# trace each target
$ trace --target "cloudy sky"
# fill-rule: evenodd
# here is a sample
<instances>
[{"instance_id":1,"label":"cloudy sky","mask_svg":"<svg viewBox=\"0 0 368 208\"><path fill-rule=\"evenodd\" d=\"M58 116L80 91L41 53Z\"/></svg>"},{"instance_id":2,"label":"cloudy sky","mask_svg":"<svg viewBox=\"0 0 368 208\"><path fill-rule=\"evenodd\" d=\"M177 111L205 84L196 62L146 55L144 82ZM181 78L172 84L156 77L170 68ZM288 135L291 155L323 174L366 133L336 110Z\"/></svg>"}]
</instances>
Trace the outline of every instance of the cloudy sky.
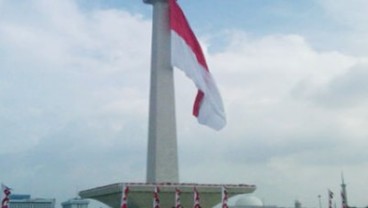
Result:
<instances>
[{"instance_id":1,"label":"cloudy sky","mask_svg":"<svg viewBox=\"0 0 368 208\"><path fill-rule=\"evenodd\" d=\"M190 115L196 89L180 70L175 71L177 122L181 182L212 183L243 183L257 185L256 195L266 204L291 207L297 198L305 207L318 207L318 194L322 196L322 207L327 207L327 188L335 192L336 207L340 207L340 178L343 171L348 189L348 202L354 206L367 206L368 178L368 24L368 1L364 0L230 0L213 0L209 1L179 0L205 51L208 63L223 97L228 123L225 129L218 132L201 125ZM146 171L151 24L152 7L137 0L0 0L0 181L12 187L14 193L28 193L35 197L56 198L58 207L62 201L76 196L78 191L118 182L144 182Z\"/></svg>"}]
</instances>

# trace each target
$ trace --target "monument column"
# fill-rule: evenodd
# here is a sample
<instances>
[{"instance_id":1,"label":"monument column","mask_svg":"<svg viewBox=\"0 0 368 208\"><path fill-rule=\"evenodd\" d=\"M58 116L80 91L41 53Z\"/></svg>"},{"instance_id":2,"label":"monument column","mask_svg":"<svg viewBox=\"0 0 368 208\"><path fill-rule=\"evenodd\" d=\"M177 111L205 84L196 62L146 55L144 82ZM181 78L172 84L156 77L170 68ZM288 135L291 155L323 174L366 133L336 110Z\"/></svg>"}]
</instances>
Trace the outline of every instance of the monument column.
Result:
<instances>
[{"instance_id":1,"label":"monument column","mask_svg":"<svg viewBox=\"0 0 368 208\"><path fill-rule=\"evenodd\" d=\"M168 182L179 182L178 165L175 110L174 84L173 69L170 62L171 58L170 32L169 25L169 15L168 0L142 0L146 3L153 5L152 43L151 60L151 74L150 93L149 116L148 148L147 163L147 183Z\"/></svg>"}]
</instances>

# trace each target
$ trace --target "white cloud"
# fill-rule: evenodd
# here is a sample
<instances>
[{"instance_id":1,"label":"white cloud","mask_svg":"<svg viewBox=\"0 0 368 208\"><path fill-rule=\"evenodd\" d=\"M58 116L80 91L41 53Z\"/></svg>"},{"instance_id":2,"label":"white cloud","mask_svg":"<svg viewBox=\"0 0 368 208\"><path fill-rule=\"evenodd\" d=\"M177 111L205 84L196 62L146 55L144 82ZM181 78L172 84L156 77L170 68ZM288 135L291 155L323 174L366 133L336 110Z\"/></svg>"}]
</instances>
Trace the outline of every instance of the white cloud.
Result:
<instances>
[{"instance_id":1,"label":"white cloud","mask_svg":"<svg viewBox=\"0 0 368 208\"><path fill-rule=\"evenodd\" d=\"M321 4L327 16L333 19L340 25L339 30L336 30L335 33L330 34L330 39L334 40L335 45L342 45L344 50L348 51L349 53L356 54L363 56L366 56L367 52L368 44L366 37L368 33L368 27L366 23L368 20L368 15L365 8L368 8L368 2L364 0L345 1L343 0L324 0L322 1L316 1L316 3Z\"/></svg>"},{"instance_id":2,"label":"white cloud","mask_svg":"<svg viewBox=\"0 0 368 208\"><path fill-rule=\"evenodd\" d=\"M122 10L105 10L81 11L73 1L30 1L19 5L15 2L6 2L1 6L0 14L8 13L0 19L0 43L1 47L0 80L0 111L2 115L0 137L3 145L1 150L3 168L8 169L7 174L3 174L1 180L12 186L16 193L29 193L36 197L57 197L57 207L62 201L75 196L77 191L99 185L125 180L137 181L144 177L143 165L145 158L145 152L141 146L146 147L147 111L150 41L146 31L150 30L150 23L140 16L130 14ZM105 161L111 161L108 166Z\"/></svg>"},{"instance_id":3,"label":"white cloud","mask_svg":"<svg viewBox=\"0 0 368 208\"><path fill-rule=\"evenodd\" d=\"M365 30L365 32L368 28L366 24L367 20L368 20L368 16L366 12L366 8L368 7L368 2L364 0L356 0L348 2L347 2L343 0L322 0L324 1L319 1L324 7L326 10L326 12L334 18L343 23L344 23L349 26L359 30Z\"/></svg>"},{"instance_id":4,"label":"white cloud","mask_svg":"<svg viewBox=\"0 0 368 208\"><path fill-rule=\"evenodd\" d=\"M3 47L2 52L7 57L2 63L1 95L5 99L0 108L6 118L4 126L11 125L15 128L10 128L2 134L12 138L16 137L9 142L21 140L26 136L33 144L50 131L56 130L76 118L85 116L98 115L99 110L119 101L119 96L130 96L118 92L125 91L124 87L132 86L135 91L144 89L149 85L136 80L148 79L149 37L145 35L145 31L150 29L149 22L145 22L140 16L135 16L123 11L112 10L102 11L93 11L89 13L81 13L73 1L57 1L52 3L48 1L36 1L25 5L31 9L23 16L18 16L16 12L10 14L0 21L0 43ZM131 103L140 102L147 93L140 91L135 98L131 97ZM12 3L4 4L2 10L11 10L15 9ZM20 125L27 118L32 124L21 128L24 132L19 130ZM130 72L140 70L140 72L129 76ZM19 146L29 147L27 142ZM42 127L48 124L47 130ZM142 109L135 109L140 113ZM17 147L10 151L17 151Z\"/></svg>"}]
</instances>

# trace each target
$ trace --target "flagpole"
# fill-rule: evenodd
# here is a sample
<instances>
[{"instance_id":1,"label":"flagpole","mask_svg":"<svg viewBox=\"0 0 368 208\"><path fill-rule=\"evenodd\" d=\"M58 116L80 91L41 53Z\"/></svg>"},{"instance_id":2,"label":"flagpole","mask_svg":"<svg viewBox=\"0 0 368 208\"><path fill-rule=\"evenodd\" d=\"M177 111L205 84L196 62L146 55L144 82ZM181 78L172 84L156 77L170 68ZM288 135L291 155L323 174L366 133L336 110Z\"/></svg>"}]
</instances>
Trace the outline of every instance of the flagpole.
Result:
<instances>
[{"instance_id":1,"label":"flagpole","mask_svg":"<svg viewBox=\"0 0 368 208\"><path fill-rule=\"evenodd\" d=\"M341 189L342 204L343 208L347 208L349 207L348 204L347 198L346 185L344 181L344 176L342 171L341 176L341 180L342 182L341 187L342 191Z\"/></svg>"},{"instance_id":2,"label":"flagpole","mask_svg":"<svg viewBox=\"0 0 368 208\"><path fill-rule=\"evenodd\" d=\"M147 172L146 179L148 183L167 182L179 182L177 144L175 110L174 83L173 70L171 64L171 46L170 40L168 0L143 0L143 3L152 4L153 10L151 61L151 76L150 93L149 116L148 148L147 159Z\"/></svg>"}]
</instances>

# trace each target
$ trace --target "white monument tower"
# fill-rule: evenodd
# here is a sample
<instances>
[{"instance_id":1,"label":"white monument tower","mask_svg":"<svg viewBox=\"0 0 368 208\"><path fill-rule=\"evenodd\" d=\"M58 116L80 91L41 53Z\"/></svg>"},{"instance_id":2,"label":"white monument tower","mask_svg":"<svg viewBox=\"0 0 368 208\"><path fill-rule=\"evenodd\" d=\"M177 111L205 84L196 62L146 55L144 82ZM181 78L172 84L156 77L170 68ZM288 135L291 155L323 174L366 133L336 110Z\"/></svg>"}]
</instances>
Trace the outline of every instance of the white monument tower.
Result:
<instances>
[{"instance_id":1,"label":"white monument tower","mask_svg":"<svg viewBox=\"0 0 368 208\"><path fill-rule=\"evenodd\" d=\"M147 160L147 177L146 182L150 183L165 182L179 182L177 145L176 130L175 107L173 69L170 62L171 58L170 51L170 37L168 7L168 0L144 0L144 2L153 5L152 43L151 60L151 75L150 94L149 117L148 147Z\"/></svg>"}]
</instances>

